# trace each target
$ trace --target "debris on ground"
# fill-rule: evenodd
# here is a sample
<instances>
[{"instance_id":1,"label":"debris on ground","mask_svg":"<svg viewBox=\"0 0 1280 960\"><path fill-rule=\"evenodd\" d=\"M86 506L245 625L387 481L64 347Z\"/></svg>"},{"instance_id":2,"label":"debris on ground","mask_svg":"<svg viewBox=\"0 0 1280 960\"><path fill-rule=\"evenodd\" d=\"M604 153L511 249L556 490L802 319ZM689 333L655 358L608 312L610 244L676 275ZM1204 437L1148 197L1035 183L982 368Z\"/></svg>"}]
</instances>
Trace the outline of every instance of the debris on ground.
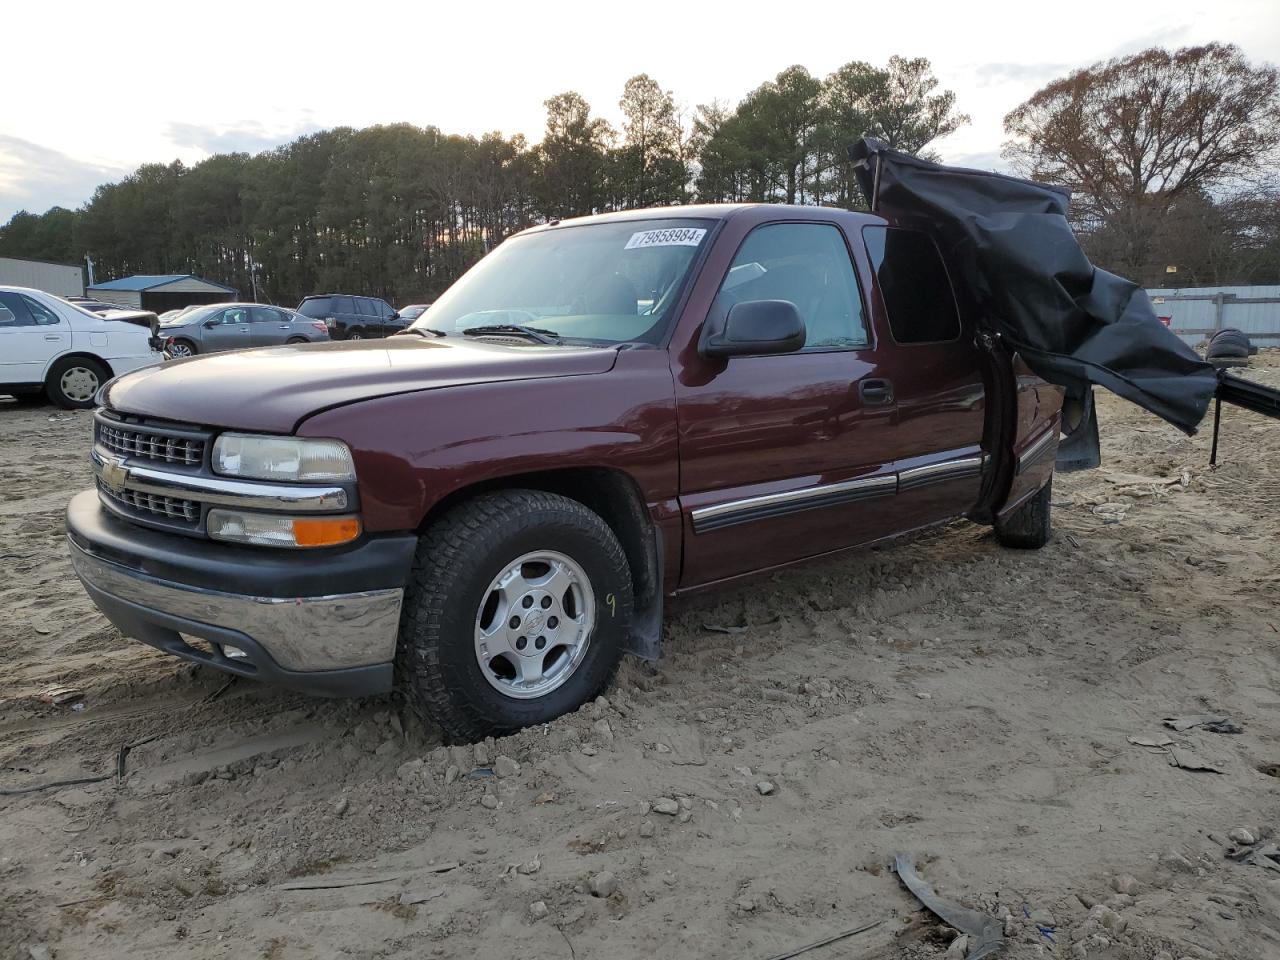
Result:
<instances>
[{"instance_id":1,"label":"debris on ground","mask_svg":"<svg viewBox=\"0 0 1280 960\"><path fill-rule=\"evenodd\" d=\"M894 854L892 867L907 888L923 905L949 925L969 936L969 949L965 960L979 960L1002 948L1004 941L1004 923L999 919L959 905L939 897L932 888L916 871L913 857L910 853L900 852Z\"/></svg>"},{"instance_id":2,"label":"debris on ground","mask_svg":"<svg viewBox=\"0 0 1280 960\"><path fill-rule=\"evenodd\" d=\"M1243 728L1228 717L1213 715L1197 715L1182 717L1170 717L1163 720L1165 726L1180 732L1199 727L1210 732L1225 734L1238 734L1243 733Z\"/></svg>"},{"instance_id":3,"label":"debris on ground","mask_svg":"<svg viewBox=\"0 0 1280 960\"><path fill-rule=\"evenodd\" d=\"M86 693L81 689L75 687L60 685L54 685L44 689L37 697L43 703L58 706L62 706L77 703L83 700Z\"/></svg>"},{"instance_id":4,"label":"debris on ground","mask_svg":"<svg viewBox=\"0 0 1280 960\"><path fill-rule=\"evenodd\" d=\"M1223 769L1219 766L1204 759L1187 749L1180 747L1168 747L1169 765L1190 771L1211 772L1217 774L1223 774Z\"/></svg>"}]
</instances>

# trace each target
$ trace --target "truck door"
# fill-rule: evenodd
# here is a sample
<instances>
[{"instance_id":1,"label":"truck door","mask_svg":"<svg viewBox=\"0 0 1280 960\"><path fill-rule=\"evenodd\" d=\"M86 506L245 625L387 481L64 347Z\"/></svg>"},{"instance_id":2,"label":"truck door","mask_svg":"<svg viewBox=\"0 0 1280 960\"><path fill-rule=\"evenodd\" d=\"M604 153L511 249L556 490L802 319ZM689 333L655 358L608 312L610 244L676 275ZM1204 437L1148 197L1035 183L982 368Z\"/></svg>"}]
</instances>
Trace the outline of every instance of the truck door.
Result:
<instances>
[{"instance_id":1,"label":"truck door","mask_svg":"<svg viewBox=\"0 0 1280 960\"><path fill-rule=\"evenodd\" d=\"M925 232L877 224L861 228L872 270L872 310L885 334L881 340L880 358L884 375L894 381L896 398L895 429L887 439L886 456L893 459L898 478L898 494L893 507L903 531L963 515L978 503L988 451L982 449L986 398L982 373L984 360L972 331L964 328L945 266L934 240Z\"/></svg>"},{"instance_id":2,"label":"truck door","mask_svg":"<svg viewBox=\"0 0 1280 960\"><path fill-rule=\"evenodd\" d=\"M696 353L696 329L693 342L673 343L681 466L680 497L686 530L682 586L694 586L877 538L893 531L892 503L896 488L890 449L897 390L878 356L845 234L834 222L787 221L761 224L747 234L719 282L709 310L725 312L738 301L781 299L795 303L807 327L807 344L801 351L784 355L706 358Z\"/></svg>"}]
</instances>

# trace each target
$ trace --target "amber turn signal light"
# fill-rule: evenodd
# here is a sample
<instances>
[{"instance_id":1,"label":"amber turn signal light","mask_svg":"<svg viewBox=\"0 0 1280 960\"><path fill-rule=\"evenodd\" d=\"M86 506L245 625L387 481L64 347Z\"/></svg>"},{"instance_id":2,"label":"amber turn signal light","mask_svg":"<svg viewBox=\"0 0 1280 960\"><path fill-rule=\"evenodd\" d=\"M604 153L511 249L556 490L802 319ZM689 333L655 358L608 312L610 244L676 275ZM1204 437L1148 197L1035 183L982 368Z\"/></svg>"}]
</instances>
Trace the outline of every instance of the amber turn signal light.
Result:
<instances>
[{"instance_id":1,"label":"amber turn signal light","mask_svg":"<svg viewBox=\"0 0 1280 960\"><path fill-rule=\"evenodd\" d=\"M316 547L337 545L349 542L358 538L361 532L361 525L358 517L334 517L296 518L292 520L295 543L300 547Z\"/></svg>"}]
</instances>

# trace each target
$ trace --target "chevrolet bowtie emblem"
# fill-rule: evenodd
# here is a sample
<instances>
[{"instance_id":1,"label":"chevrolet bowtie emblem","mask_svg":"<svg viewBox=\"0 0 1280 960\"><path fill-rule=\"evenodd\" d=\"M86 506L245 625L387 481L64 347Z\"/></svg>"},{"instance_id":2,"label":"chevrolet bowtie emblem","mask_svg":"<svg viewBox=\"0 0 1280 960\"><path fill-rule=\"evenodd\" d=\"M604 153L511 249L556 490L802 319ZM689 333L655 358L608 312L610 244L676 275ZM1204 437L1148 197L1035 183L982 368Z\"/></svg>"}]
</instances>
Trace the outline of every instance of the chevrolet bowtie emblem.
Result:
<instances>
[{"instance_id":1,"label":"chevrolet bowtie emblem","mask_svg":"<svg viewBox=\"0 0 1280 960\"><path fill-rule=\"evenodd\" d=\"M123 490L129 475L129 469L122 458L104 458L102 465L102 478L105 483L114 490L119 491Z\"/></svg>"}]
</instances>

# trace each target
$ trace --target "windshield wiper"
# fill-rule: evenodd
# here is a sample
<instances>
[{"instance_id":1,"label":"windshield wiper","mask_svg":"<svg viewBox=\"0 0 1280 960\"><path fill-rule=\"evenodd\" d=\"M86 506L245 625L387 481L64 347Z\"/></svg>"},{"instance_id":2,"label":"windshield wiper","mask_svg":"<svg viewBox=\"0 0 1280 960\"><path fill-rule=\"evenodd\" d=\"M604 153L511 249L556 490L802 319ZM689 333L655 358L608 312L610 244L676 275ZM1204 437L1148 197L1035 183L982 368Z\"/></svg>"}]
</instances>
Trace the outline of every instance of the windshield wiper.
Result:
<instances>
[{"instance_id":1,"label":"windshield wiper","mask_svg":"<svg viewBox=\"0 0 1280 960\"><path fill-rule=\"evenodd\" d=\"M469 336L499 333L516 333L524 335L538 342L548 344L557 344L561 342L560 335L554 331L520 324L494 324L467 328L461 331L465 335Z\"/></svg>"},{"instance_id":2,"label":"windshield wiper","mask_svg":"<svg viewBox=\"0 0 1280 960\"><path fill-rule=\"evenodd\" d=\"M392 336L414 334L425 337L429 335L436 337L444 337L448 334L444 331L433 328L427 328L409 327L392 334Z\"/></svg>"}]
</instances>

